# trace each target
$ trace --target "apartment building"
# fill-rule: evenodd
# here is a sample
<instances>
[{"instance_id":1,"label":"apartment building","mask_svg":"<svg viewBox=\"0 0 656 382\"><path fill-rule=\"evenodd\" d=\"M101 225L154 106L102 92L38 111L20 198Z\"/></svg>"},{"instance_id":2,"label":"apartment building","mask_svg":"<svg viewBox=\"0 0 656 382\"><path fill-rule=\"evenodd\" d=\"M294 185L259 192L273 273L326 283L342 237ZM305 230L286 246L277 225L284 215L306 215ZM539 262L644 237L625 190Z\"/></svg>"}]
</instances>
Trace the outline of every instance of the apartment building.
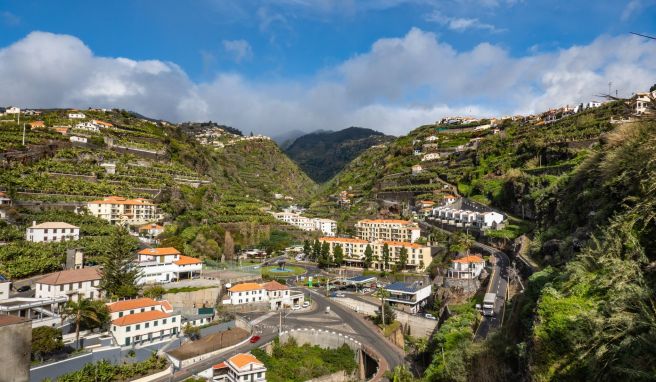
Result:
<instances>
[{"instance_id":1,"label":"apartment building","mask_svg":"<svg viewBox=\"0 0 656 382\"><path fill-rule=\"evenodd\" d=\"M80 232L79 227L63 222L46 222L39 224L33 222L31 226L26 229L26 240L32 242L57 242L73 240L79 240Z\"/></svg>"},{"instance_id":2,"label":"apartment building","mask_svg":"<svg viewBox=\"0 0 656 382\"><path fill-rule=\"evenodd\" d=\"M374 241L381 240L386 241L415 242L420 236L420 229L417 224L406 220L382 219L368 219L359 221L355 226L356 230L356 234L358 238L369 241Z\"/></svg>"},{"instance_id":3,"label":"apartment building","mask_svg":"<svg viewBox=\"0 0 656 382\"><path fill-rule=\"evenodd\" d=\"M229 358L225 361L215 365L211 368L200 374L202 376L206 378L211 378L210 380L214 382L266 382L266 368L263 363L250 353L240 353Z\"/></svg>"},{"instance_id":4,"label":"apartment building","mask_svg":"<svg viewBox=\"0 0 656 382\"><path fill-rule=\"evenodd\" d=\"M370 242L361 239L345 238L323 237L319 239L321 243L325 242L329 243L330 253L332 255L336 246L341 245L343 252L346 266L363 267L365 259L365 252L368 244L372 250L372 261L371 268L379 270L391 270L394 265L398 264L401 254L402 247L407 251L407 261L404 269L422 271L429 265L432 260L431 248L416 243L393 241L385 241L381 240ZM383 260L384 258L383 253L386 244L389 250L389 261L386 267Z\"/></svg>"},{"instance_id":5,"label":"apartment building","mask_svg":"<svg viewBox=\"0 0 656 382\"><path fill-rule=\"evenodd\" d=\"M138 281L139 284L163 283L173 281L192 278L200 275L202 268L202 261L196 258L182 255L176 248L170 247L164 247L160 248L148 248L141 250L137 253L136 265L140 268L141 276Z\"/></svg>"},{"instance_id":6,"label":"apartment building","mask_svg":"<svg viewBox=\"0 0 656 382\"><path fill-rule=\"evenodd\" d=\"M287 286L275 281L263 283L243 283L234 285L228 289L228 298L222 301L224 305L237 305L257 303L269 303L271 309L278 309L282 307L290 307L302 304L304 300L304 296L302 293L294 292Z\"/></svg>"},{"instance_id":7,"label":"apartment building","mask_svg":"<svg viewBox=\"0 0 656 382\"><path fill-rule=\"evenodd\" d=\"M150 343L171 338L176 336L180 333L181 321L181 315L173 313L173 309L168 301L158 301L148 298L136 298L138 299L125 300L107 304L111 317L110 332L116 345L121 346L132 346Z\"/></svg>"},{"instance_id":8,"label":"apartment building","mask_svg":"<svg viewBox=\"0 0 656 382\"><path fill-rule=\"evenodd\" d=\"M306 217L294 212L286 211L284 212L280 212L272 213L276 219L295 226L306 231L320 231L327 236L335 236L337 228L336 221L330 219L314 218Z\"/></svg>"},{"instance_id":9,"label":"apartment building","mask_svg":"<svg viewBox=\"0 0 656 382\"><path fill-rule=\"evenodd\" d=\"M158 207L150 201L142 198L132 199L116 196L112 196L99 200L88 202L87 207L91 214L108 221L112 224L141 225L162 219L162 215Z\"/></svg>"},{"instance_id":10,"label":"apartment building","mask_svg":"<svg viewBox=\"0 0 656 382\"><path fill-rule=\"evenodd\" d=\"M492 211L475 211L459 209L450 205L440 206L433 209L432 214L435 219L443 223L459 227L472 227L480 229L498 229L504 220L504 216L498 212Z\"/></svg>"},{"instance_id":11,"label":"apartment building","mask_svg":"<svg viewBox=\"0 0 656 382\"><path fill-rule=\"evenodd\" d=\"M103 295L101 290L99 289L101 277L100 269L96 267L89 268L71 269L51 273L35 281L35 297L38 299L57 299L61 297L65 297L72 301L77 301L81 298L94 299L101 299Z\"/></svg>"}]
</instances>

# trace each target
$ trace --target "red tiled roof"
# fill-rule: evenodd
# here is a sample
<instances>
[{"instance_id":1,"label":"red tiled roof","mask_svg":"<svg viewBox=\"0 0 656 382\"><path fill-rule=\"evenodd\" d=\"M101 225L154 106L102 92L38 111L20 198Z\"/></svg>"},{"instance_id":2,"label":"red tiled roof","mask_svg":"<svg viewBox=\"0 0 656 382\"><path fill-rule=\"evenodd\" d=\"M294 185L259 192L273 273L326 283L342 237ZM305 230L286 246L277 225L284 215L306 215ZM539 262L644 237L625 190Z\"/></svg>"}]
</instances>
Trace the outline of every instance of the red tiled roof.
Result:
<instances>
[{"instance_id":1,"label":"red tiled roof","mask_svg":"<svg viewBox=\"0 0 656 382\"><path fill-rule=\"evenodd\" d=\"M80 269L72 269L51 273L37 280L36 283L51 285L60 285L101 279L101 276L99 268L84 268Z\"/></svg>"},{"instance_id":2,"label":"red tiled roof","mask_svg":"<svg viewBox=\"0 0 656 382\"><path fill-rule=\"evenodd\" d=\"M265 290L270 291L288 290L290 288L274 280L266 283L262 284L262 286Z\"/></svg>"},{"instance_id":3,"label":"red tiled roof","mask_svg":"<svg viewBox=\"0 0 656 382\"><path fill-rule=\"evenodd\" d=\"M173 262L177 265L188 265L197 264L201 263L201 260L192 257L181 255L180 256L179 260Z\"/></svg>"},{"instance_id":4,"label":"red tiled roof","mask_svg":"<svg viewBox=\"0 0 656 382\"><path fill-rule=\"evenodd\" d=\"M147 248L142 250L138 252L138 254L143 255L157 256L174 255L179 255L180 253L178 250L172 247L163 247L159 248Z\"/></svg>"},{"instance_id":5,"label":"red tiled roof","mask_svg":"<svg viewBox=\"0 0 656 382\"><path fill-rule=\"evenodd\" d=\"M161 303L150 298L138 298L136 299L126 300L120 301L113 303L108 304L108 308L111 313L116 312L128 310L154 306L161 305Z\"/></svg>"},{"instance_id":6,"label":"red tiled roof","mask_svg":"<svg viewBox=\"0 0 656 382\"><path fill-rule=\"evenodd\" d=\"M462 263L478 263L485 262L485 261L482 257L474 255L470 255L461 258L455 259L454 258L453 262Z\"/></svg>"},{"instance_id":7,"label":"red tiled roof","mask_svg":"<svg viewBox=\"0 0 656 382\"><path fill-rule=\"evenodd\" d=\"M241 369L251 363L254 363L260 365L264 364L256 358L256 357L249 353L243 353L233 356L227 360L234 365L239 369Z\"/></svg>"},{"instance_id":8,"label":"red tiled roof","mask_svg":"<svg viewBox=\"0 0 656 382\"><path fill-rule=\"evenodd\" d=\"M130 325L153 320L167 318L171 315L161 311L155 310L153 311L149 311L132 314L127 315L119 318L112 321L112 325L113 324L120 326Z\"/></svg>"},{"instance_id":9,"label":"red tiled roof","mask_svg":"<svg viewBox=\"0 0 656 382\"><path fill-rule=\"evenodd\" d=\"M232 286L231 288L227 289L232 292L242 292L246 291L259 290L264 288L259 284L257 283L242 283Z\"/></svg>"}]
</instances>

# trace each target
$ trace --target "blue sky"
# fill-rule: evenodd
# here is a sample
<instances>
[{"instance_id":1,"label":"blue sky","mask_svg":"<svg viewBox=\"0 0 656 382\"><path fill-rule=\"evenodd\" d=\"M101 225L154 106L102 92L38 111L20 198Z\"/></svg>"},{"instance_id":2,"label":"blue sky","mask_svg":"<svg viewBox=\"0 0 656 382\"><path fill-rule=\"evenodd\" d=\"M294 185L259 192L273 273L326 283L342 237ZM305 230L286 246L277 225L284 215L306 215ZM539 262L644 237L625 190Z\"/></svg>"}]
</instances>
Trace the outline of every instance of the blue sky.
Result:
<instances>
[{"instance_id":1,"label":"blue sky","mask_svg":"<svg viewBox=\"0 0 656 382\"><path fill-rule=\"evenodd\" d=\"M39 106L120 106L170 120L210 119L273 135L285 129L338 129L358 124L398 134L451 113L500 114L535 111L564 103L583 102L605 90L610 80L626 96L656 81L653 59L656 43L627 34L631 31L655 35L656 0L622 2L487 0L348 0L172 1L53 1L5 0L0 2L0 72L13 78L0 85L20 87L18 94L0 94L0 102ZM42 63L31 73L19 61L31 59L23 53L37 53ZM80 66L76 76L64 63Z\"/></svg>"}]
</instances>

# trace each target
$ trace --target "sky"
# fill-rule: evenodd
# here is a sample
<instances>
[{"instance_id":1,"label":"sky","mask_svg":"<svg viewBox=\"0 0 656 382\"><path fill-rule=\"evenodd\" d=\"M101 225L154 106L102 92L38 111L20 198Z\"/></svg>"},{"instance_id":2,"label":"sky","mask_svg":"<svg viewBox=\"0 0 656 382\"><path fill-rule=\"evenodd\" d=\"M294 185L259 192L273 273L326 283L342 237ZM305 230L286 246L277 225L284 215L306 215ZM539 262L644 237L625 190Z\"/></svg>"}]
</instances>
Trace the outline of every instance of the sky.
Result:
<instances>
[{"instance_id":1,"label":"sky","mask_svg":"<svg viewBox=\"0 0 656 382\"><path fill-rule=\"evenodd\" d=\"M118 107L174 122L210 120L251 132L277 136L289 131L337 130L357 125L397 135L452 114L485 117L533 113L551 108L599 99L609 90L623 97L647 89L656 82L656 41L636 36L629 32L656 35L656 0L601 1L507 0L197 0L185 2L173 0L54 1L0 0L0 105L27 107Z\"/></svg>"}]
</instances>

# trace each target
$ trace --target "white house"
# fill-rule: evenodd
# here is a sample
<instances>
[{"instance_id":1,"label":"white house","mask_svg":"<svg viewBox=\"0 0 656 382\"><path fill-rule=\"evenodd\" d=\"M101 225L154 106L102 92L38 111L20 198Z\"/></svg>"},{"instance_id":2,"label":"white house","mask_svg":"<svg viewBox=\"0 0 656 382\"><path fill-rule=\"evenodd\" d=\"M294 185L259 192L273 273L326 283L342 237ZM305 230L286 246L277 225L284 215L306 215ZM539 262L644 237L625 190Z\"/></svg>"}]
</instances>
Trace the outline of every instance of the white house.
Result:
<instances>
[{"instance_id":1,"label":"white house","mask_svg":"<svg viewBox=\"0 0 656 382\"><path fill-rule=\"evenodd\" d=\"M276 219L295 226L306 231L320 231L327 236L336 236L337 225L336 221L330 219L312 218L306 217L290 211L285 211L283 212L273 212L272 214Z\"/></svg>"},{"instance_id":2,"label":"white house","mask_svg":"<svg viewBox=\"0 0 656 382\"><path fill-rule=\"evenodd\" d=\"M66 297L72 301L76 301L81 298L94 299L101 299L103 295L99 287L101 278L101 274L99 268L94 267L90 268L70 269L51 273L35 281L35 297L39 299L56 299L60 297Z\"/></svg>"},{"instance_id":3,"label":"white house","mask_svg":"<svg viewBox=\"0 0 656 382\"><path fill-rule=\"evenodd\" d=\"M504 219L503 215L497 212L491 211L486 212L476 215L476 225L481 228L486 229L496 229L498 225L502 223Z\"/></svg>"},{"instance_id":4,"label":"white house","mask_svg":"<svg viewBox=\"0 0 656 382\"><path fill-rule=\"evenodd\" d=\"M147 248L138 252L138 257L135 263L140 269L141 275L138 281L139 284L161 283L184 279L189 279L200 275L202 268L202 263L199 259L187 256L181 255L179 251L172 247L164 247L160 248Z\"/></svg>"},{"instance_id":5,"label":"white house","mask_svg":"<svg viewBox=\"0 0 656 382\"><path fill-rule=\"evenodd\" d=\"M415 175L420 174L423 170L422 166L418 164L412 166L412 174Z\"/></svg>"},{"instance_id":6,"label":"white house","mask_svg":"<svg viewBox=\"0 0 656 382\"><path fill-rule=\"evenodd\" d=\"M426 303L432 292L431 286L430 282L425 285L420 282L407 283L405 282L395 282L384 287L384 290L388 293L388 297L385 297L385 301L389 302L391 306L396 306L412 313L417 313Z\"/></svg>"},{"instance_id":7,"label":"white house","mask_svg":"<svg viewBox=\"0 0 656 382\"><path fill-rule=\"evenodd\" d=\"M440 139L437 136L433 135L432 135L428 137L424 140L431 142L437 141Z\"/></svg>"},{"instance_id":8,"label":"white house","mask_svg":"<svg viewBox=\"0 0 656 382\"><path fill-rule=\"evenodd\" d=\"M485 260L481 257L477 255L472 255L452 260L449 268L447 271L447 277L459 279L471 279L478 278L485 266Z\"/></svg>"},{"instance_id":9,"label":"white house","mask_svg":"<svg viewBox=\"0 0 656 382\"><path fill-rule=\"evenodd\" d=\"M180 333L181 319L181 315L173 313L173 309L168 301L158 301L148 298L137 298L139 299L125 300L107 304L111 317L110 332L116 345L121 346L132 346L151 343L157 341L169 339L176 336Z\"/></svg>"},{"instance_id":10,"label":"white house","mask_svg":"<svg viewBox=\"0 0 656 382\"><path fill-rule=\"evenodd\" d=\"M637 115L641 115L649 112L649 105L651 102L652 97L656 97L656 91L651 93L647 92L637 93L635 94L632 101L635 103L634 108L634 113Z\"/></svg>"},{"instance_id":11,"label":"white house","mask_svg":"<svg viewBox=\"0 0 656 382\"><path fill-rule=\"evenodd\" d=\"M32 226L26 229L26 240L32 242L56 242L72 240L78 240L79 238L80 231L79 227L63 222L45 222L37 225L34 221Z\"/></svg>"},{"instance_id":12,"label":"white house","mask_svg":"<svg viewBox=\"0 0 656 382\"><path fill-rule=\"evenodd\" d=\"M21 109L17 107L11 106L5 109L5 114L20 114Z\"/></svg>"},{"instance_id":13,"label":"white house","mask_svg":"<svg viewBox=\"0 0 656 382\"><path fill-rule=\"evenodd\" d=\"M428 153L424 155L421 160L423 161L427 161L436 160L440 159L440 154L438 153Z\"/></svg>"},{"instance_id":14,"label":"white house","mask_svg":"<svg viewBox=\"0 0 656 382\"><path fill-rule=\"evenodd\" d=\"M473 211L459 208L454 203L449 204L433 208L432 214L435 219L439 220L443 223L460 227L473 227L485 230L486 229L498 229L500 224L504 221L505 217L500 213L492 211Z\"/></svg>"},{"instance_id":15,"label":"white house","mask_svg":"<svg viewBox=\"0 0 656 382\"><path fill-rule=\"evenodd\" d=\"M78 112L72 112L74 113L69 113L68 116L69 119L82 119L86 118L85 114Z\"/></svg>"},{"instance_id":16,"label":"white house","mask_svg":"<svg viewBox=\"0 0 656 382\"><path fill-rule=\"evenodd\" d=\"M266 382L266 368L263 363L250 353L240 353L229 358L225 361L215 365L199 374L202 377L214 382Z\"/></svg>"},{"instance_id":17,"label":"white house","mask_svg":"<svg viewBox=\"0 0 656 382\"><path fill-rule=\"evenodd\" d=\"M261 284L251 282L236 284L228 289L228 298L222 301L224 305L237 305L257 303L269 303L271 309L278 309L282 307L290 307L302 304L305 296L301 293L293 293L290 288L285 285L281 284L276 281L272 281Z\"/></svg>"},{"instance_id":18,"label":"white house","mask_svg":"<svg viewBox=\"0 0 656 382\"><path fill-rule=\"evenodd\" d=\"M71 136L69 139L71 143L72 142L87 143L88 142L88 138L84 137L75 136Z\"/></svg>"},{"instance_id":19,"label":"white house","mask_svg":"<svg viewBox=\"0 0 656 382\"><path fill-rule=\"evenodd\" d=\"M0 206L10 206L12 201L10 197L5 193L4 192L0 192Z\"/></svg>"},{"instance_id":20,"label":"white house","mask_svg":"<svg viewBox=\"0 0 656 382\"><path fill-rule=\"evenodd\" d=\"M139 235L153 237L155 237L164 232L164 227L158 224L152 223L151 224L147 224L139 227L138 232L139 230Z\"/></svg>"}]
</instances>

